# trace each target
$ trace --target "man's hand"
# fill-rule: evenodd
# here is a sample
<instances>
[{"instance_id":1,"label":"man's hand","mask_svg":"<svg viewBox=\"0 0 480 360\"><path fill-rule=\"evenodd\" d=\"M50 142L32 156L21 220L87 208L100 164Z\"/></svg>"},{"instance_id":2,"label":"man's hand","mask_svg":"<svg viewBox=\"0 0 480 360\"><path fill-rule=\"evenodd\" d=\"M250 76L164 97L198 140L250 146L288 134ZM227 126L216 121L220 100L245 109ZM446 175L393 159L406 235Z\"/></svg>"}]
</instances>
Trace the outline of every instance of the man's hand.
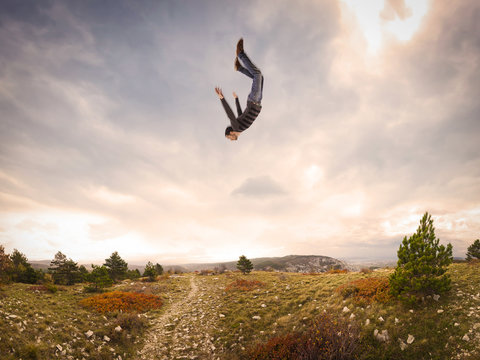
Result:
<instances>
[{"instance_id":1,"label":"man's hand","mask_svg":"<svg viewBox=\"0 0 480 360\"><path fill-rule=\"evenodd\" d=\"M234 92L233 91L233 96L235 99L238 98L237 94Z\"/></svg>"},{"instance_id":2,"label":"man's hand","mask_svg":"<svg viewBox=\"0 0 480 360\"><path fill-rule=\"evenodd\" d=\"M223 93L220 87L215 87L215 91L217 94L219 98L219 99L223 99L224 97Z\"/></svg>"}]
</instances>

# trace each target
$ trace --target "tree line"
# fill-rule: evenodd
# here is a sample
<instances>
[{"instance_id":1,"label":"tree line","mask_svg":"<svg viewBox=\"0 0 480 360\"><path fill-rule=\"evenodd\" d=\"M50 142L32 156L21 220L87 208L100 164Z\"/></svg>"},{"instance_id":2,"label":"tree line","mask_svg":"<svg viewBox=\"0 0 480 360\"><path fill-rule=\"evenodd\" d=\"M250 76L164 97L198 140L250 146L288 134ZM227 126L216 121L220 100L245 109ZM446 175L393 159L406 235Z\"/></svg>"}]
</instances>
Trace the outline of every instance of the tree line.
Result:
<instances>
[{"instance_id":1,"label":"tree line","mask_svg":"<svg viewBox=\"0 0 480 360\"><path fill-rule=\"evenodd\" d=\"M60 285L73 285L77 283L86 282L90 283L90 290L97 290L110 286L114 283L126 279L139 279L142 275L138 269L132 270L128 269L128 263L119 255L117 251L113 252L109 258L105 259L105 263L100 266L92 264L92 268L89 272L84 265L80 265L60 251L56 253L47 271L33 268L25 255L16 249L9 255L5 253L4 245L0 245L0 283L16 282L34 284L41 282L49 282ZM162 265L153 263L149 261L146 265L142 277L146 277L152 282L158 275L162 275L164 272Z\"/></svg>"}]
</instances>

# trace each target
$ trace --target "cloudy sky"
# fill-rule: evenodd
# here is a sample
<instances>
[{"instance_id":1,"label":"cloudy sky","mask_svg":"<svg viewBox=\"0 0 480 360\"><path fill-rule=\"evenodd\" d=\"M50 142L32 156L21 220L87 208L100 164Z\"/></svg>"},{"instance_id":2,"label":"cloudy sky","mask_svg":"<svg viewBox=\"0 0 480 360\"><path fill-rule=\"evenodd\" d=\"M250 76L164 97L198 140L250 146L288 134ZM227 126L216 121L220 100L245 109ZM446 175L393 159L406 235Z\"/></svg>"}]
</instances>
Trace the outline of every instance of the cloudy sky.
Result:
<instances>
[{"instance_id":1,"label":"cloudy sky","mask_svg":"<svg viewBox=\"0 0 480 360\"><path fill-rule=\"evenodd\" d=\"M463 256L480 231L480 1L379 0L223 1L219 0L107 1L11 1L0 2L0 242L9 253L16 247L31 260L51 259L58 250L77 261L102 261L115 251L132 263L154 262L177 263L236 260L242 253L248 257L314 254L346 259L394 259L402 238L414 232L424 211L432 214L440 243L453 243L455 256ZM232 90L238 93L243 107L251 85L248 78L233 70L236 41L245 38L245 50L266 76L261 116L235 143L223 137L228 120L213 89L219 84L233 106Z\"/></svg>"}]
</instances>

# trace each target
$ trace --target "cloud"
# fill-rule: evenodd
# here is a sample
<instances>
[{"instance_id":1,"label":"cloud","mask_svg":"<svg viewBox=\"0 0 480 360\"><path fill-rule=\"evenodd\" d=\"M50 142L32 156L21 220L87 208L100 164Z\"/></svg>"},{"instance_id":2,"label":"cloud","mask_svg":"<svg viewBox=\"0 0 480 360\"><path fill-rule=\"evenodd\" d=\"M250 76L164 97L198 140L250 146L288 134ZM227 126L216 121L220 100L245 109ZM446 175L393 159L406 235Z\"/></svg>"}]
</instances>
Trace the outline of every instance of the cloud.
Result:
<instances>
[{"instance_id":1,"label":"cloud","mask_svg":"<svg viewBox=\"0 0 480 360\"><path fill-rule=\"evenodd\" d=\"M393 21L397 15L400 20L404 20L411 16L412 16L412 9L406 6L405 0L385 0L384 8L380 13L380 18L387 21Z\"/></svg>"},{"instance_id":2,"label":"cloud","mask_svg":"<svg viewBox=\"0 0 480 360\"><path fill-rule=\"evenodd\" d=\"M174 0L136 6L121 1L113 8L103 3L65 4L55 1L22 8L18 2L2 2L0 15L0 90L0 224L3 230L0 242L30 246L21 250L34 258L38 248L32 234L3 219L12 214L28 219L31 212L57 214L46 222L56 224L58 232L35 228L42 245L52 256L59 245L72 258L98 253L105 257L116 250L137 260L153 253L160 263L163 256L181 258L232 258L248 249L251 255L286 255L297 248L314 253L342 257L379 248L383 256L394 255L399 242L427 209L439 220L438 231L461 251L478 227L474 211L480 205L479 111L479 6L476 1L433 2L419 29L408 42L387 38L382 49L374 57L365 50L366 44L338 1L301 1L293 7L289 1L256 1L247 6L230 2L207 1L186 7ZM221 84L226 95L236 90L244 107L251 82L233 70L234 46L241 35L249 54L265 75L263 110L251 128L235 143L227 142L222 135L228 121L212 88ZM383 15L406 20L410 13L405 1L387 1ZM74 235L64 214L77 214ZM465 218L464 227L454 224L458 218Z\"/></svg>"},{"instance_id":3,"label":"cloud","mask_svg":"<svg viewBox=\"0 0 480 360\"><path fill-rule=\"evenodd\" d=\"M285 194L285 192L279 184L268 176L261 176L259 177L251 178L247 178L241 185L232 192L233 195L243 195L249 197L260 198L272 196L276 196Z\"/></svg>"}]
</instances>

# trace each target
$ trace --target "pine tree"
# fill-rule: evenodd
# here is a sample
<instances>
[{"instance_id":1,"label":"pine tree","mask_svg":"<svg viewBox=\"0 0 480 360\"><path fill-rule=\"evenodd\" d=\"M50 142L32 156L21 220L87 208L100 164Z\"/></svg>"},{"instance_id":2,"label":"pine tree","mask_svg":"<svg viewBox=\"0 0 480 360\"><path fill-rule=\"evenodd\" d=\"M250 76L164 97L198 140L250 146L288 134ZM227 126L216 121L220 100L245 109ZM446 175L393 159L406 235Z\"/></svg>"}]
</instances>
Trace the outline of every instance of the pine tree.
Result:
<instances>
[{"instance_id":1,"label":"pine tree","mask_svg":"<svg viewBox=\"0 0 480 360\"><path fill-rule=\"evenodd\" d=\"M118 280L122 279L125 277L128 270L128 264L121 258L119 254L115 250L112 254L109 259L105 259L105 262L104 266L108 267L109 274L112 280L115 282Z\"/></svg>"},{"instance_id":2,"label":"pine tree","mask_svg":"<svg viewBox=\"0 0 480 360\"><path fill-rule=\"evenodd\" d=\"M3 283L8 283L10 280L10 274L13 268L13 264L11 260L9 255L5 253L4 245L0 245L0 284Z\"/></svg>"},{"instance_id":3,"label":"pine tree","mask_svg":"<svg viewBox=\"0 0 480 360\"><path fill-rule=\"evenodd\" d=\"M81 281L81 275L79 271L78 265L72 259L68 259L62 252L58 251L55 256L50 265L49 269L52 273L53 280L56 284L71 285Z\"/></svg>"},{"instance_id":4,"label":"pine tree","mask_svg":"<svg viewBox=\"0 0 480 360\"><path fill-rule=\"evenodd\" d=\"M157 263L155 266L155 268L157 275L162 275L164 271L163 266Z\"/></svg>"},{"instance_id":5,"label":"pine tree","mask_svg":"<svg viewBox=\"0 0 480 360\"><path fill-rule=\"evenodd\" d=\"M108 269L104 266L96 266L92 264L92 272L87 275L86 276L87 281L91 283L93 286L95 291L97 291L103 288L111 286L113 282L109 275Z\"/></svg>"},{"instance_id":6,"label":"pine tree","mask_svg":"<svg viewBox=\"0 0 480 360\"><path fill-rule=\"evenodd\" d=\"M155 266L149 261L146 265L143 276L145 277L149 277L149 281L154 281L156 277L157 274Z\"/></svg>"},{"instance_id":7,"label":"pine tree","mask_svg":"<svg viewBox=\"0 0 480 360\"><path fill-rule=\"evenodd\" d=\"M470 245L467 250L467 255L466 259L469 261L475 259L473 258L480 259L480 239L476 239L473 244Z\"/></svg>"},{"instance_id":8,"label":"pine tree","mask_svg":"<svg viewBox=\"0 0 480 360\"><path fill-rule=\"evenodd\" d=\"M439 239L436 238L433 225L433 221L428 213L425 213L415 234L408 238L405 236L397 253L398 257L397 266L395 272L391 275L390 280L391 294L409 303L415 303L426 295L436 294L448 291L450 288L450 279L446 272L448 265L453 261L452 252L452 245L439 245Z\"/></svg>"},{"instance_id":9,"label":"pine tree","mask_svg":"<svg viewBox=\"0 0 480 360\"><path fill-rule=\"evenodd\" d=\"M241 256L240 256L238 261L237 264L237 269L241 271L243 274L247 274L250 273L253 268L253 266L250 260L248 259L243 255Z\"/></svg>"}]
</instances>

